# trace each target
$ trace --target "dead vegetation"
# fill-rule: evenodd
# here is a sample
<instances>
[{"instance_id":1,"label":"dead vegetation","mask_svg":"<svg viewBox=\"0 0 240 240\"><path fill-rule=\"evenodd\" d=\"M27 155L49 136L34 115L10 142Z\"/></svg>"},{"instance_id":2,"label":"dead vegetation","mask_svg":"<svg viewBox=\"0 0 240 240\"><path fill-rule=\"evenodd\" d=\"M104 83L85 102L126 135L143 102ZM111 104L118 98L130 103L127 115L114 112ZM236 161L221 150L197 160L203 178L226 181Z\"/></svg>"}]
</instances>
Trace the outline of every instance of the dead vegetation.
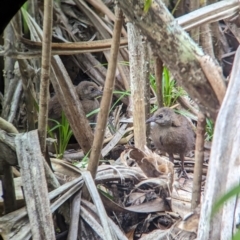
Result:
<instances>
[{"instance_id":1,"label":"dead vegetation","mask_svg":"<svg viewBox=\"0 0 240 240\"><path fill-rule=\"evenodd\" d=\"M239 222L234 216L238 216L237 197L233 199L210 220L211 209L216 200L239 181L239 138L237 130L239 123L239 74L237 65L239 61L238 34L239 4L237 0L220 1L202 8L198 6L188 6L188 1L166 1L170 10L175 11L176 21L161 0L151 1L148 9L144 0L135 1L123 0L116 3L99 0L95 1L69 0L55 1L50 0L36 4L33 0L21 9L5 30L3 47L0 52L4 59L4 87L1 92L0 145L0 166L2 185L2 215L0 219L1 239L8 239L110 239L231 239ZM183 87L189 96L179 95L172 107L181 111L188 110L187 116L196 130L196 152L185 157L184 167L190 179L178 178L177 171L180 167L180 157L174 156L174 164L165 156L153 151L149 135L149 128L145 123L153 106L164 106L164 86L162 82L167 70L163 66L168 68L178 87ZM74 135L74 152L71 143L63 154L63 159L56 159L56 154L48 149L55 140L47 138L47 120L49 94L56 94ZM73 85L90 78L104 89L96 126L91 128ZM205 140L205 129L206 116L216 122L212 148ZM48 22L52 12L53 23ZM155 73L154 85L150 80ZM234 55L236 61L231 71ZM183 30L190 30L191 36Z\"/></svg>"}]
</instances>

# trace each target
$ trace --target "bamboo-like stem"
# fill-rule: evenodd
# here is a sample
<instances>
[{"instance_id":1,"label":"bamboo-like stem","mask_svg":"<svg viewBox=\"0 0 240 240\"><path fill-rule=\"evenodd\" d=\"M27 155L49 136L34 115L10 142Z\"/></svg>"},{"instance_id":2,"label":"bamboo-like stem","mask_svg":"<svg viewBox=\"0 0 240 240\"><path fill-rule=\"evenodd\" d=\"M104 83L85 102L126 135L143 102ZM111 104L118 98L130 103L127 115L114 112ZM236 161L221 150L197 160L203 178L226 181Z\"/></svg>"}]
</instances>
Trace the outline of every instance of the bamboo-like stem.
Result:
<instances>
[{"instance_id":1,"label":"bamboo-like stem","mask_svg":"<svg viewBox=\"0 0 240 240\"><path fill-rule=\"evenodd\" d=\"M213 46L214 45L212 39L212 35L211 31L210 24L204 24L200 26L200 33L201 31L200 38L200 44L202 47L205 53L206 53L212 57L214 60L215 58ZM201 7L206 6L207 4L207 0L205 0L201 2Z\"/></svg>"},{"instance_id":2,"label":"bamboo-like stem","mask_svg":"<svg viewBox=\"0 0 240 240\"><path fill-rule=\"evenodd\" d=\"M45 0L44 3L44 11L43 34L43 40L42 63L41 62L42 69L41 76L40 95L39 108L38 127L39 139L42 153L45 155L46 151L46 144L47 128L48 106L49 85L49 81L51 62L51 44L52 32L53 10L53 1L51 0Z\"/></svg>"},{"instance_id":3,"label":"bamboo-like stem","mask_svg":"<svg viewBox=\"0 0 240 240\"><path fill-rule=\"evenodd\" d=\"M113 38L113 42L111 47L109 64L104 88L103 96L101 101L100 110L97 121L97 125L91 153L89 163L87 170L91 172L93 178L95 178L101 152L107 121L109 111L112 98L113 91L115 80L115 75L117 64L117 58L119 47L121 33L123 18L123 14L121 10L116 6L116 18L114 27Z\"/></svg>"},{"instance_id":4,"label":"bamboo-like stem","mask_svg":"<svg viewBox=\"0 0 240 240\"><path fill-rule=\"evenodd\" d=\"M163 63L159 57L157 56L155 59L155 74L156 88L156 92L158 107L163 107L163 102L162 85L162 81L163 67Z\"/></svg>"},{"instance_id":5,"label":"bamboo-like stem","mask_svg":"<svg viewBox=\"0 0 240 240\"><path fill-rule=\"evenodd\" d=\"M146 133L145 114L145 110L144 91L145 87L144 70L144 61L143 57L144 53L144 48L142 40L142 36L141 36L139 31L130 21L127 25L128 32L129 48L130 75L131 85L131 93L133 108L133 114L134 136L135 146L138 148L143 149L144 145L146 145Z\"/></svg>"},{"instance_id":6,"label":"bamboo-like stem","mask_svg":"<svg viewBox=\"0 0 240 240\"><path fill-rule=\"evenodd\" d=\"M205 24L200 27L201 33L200 39L201 45L205 53L212 57L214 60L215 58L213 47L213 44L211 31L210 26L209 24Z\"/></svg>"},{"instance_id":7,"label":"bamboo-like stem","mask_svg":"<svg viewBox=\"0 0 240 240\"><path fill-rule=\"evenodd\" d=\"M15 78L14 69L15 60L10 57L4 56L4 72L3 70L4 76L4 100L2 104L2 106L1 117L2 117L8 121L12 122L10 118L10 107L12 103L14 96L14 92L16 92L19 79ZM4 31L4 48L7 49L12 49L11 42L12 44L15 40L12 24L10 22Z\"/></svg>"},{"instance_id":8,"label":"bamboo-like stem","mask_svg":"<svg viewBox=\"0 0 240 240\"><path fill-rule=\"evenodd\" d=\"M98 10L105 14L111 21L115 22L115 17L111 10L100 0L87 0L90 4ZM122 26L122 32L123 36L127 37L127 33L126 31Z\"/></svg>"},{"instance_id":9,"label":"bamboo-like stem","mask_svg":"<svg viewBox=\"0 0 240 240\"><path fill-rule=\"evenodd\" d=\"M199 112L198 116L197 131L197 135L195 153L195 159L194 172L193 185L192 196L191 207L193 211L200 203L201 193L202 174L202 170L204 158L204 138L206 122L206 119L203 113Z\"/></svg>"},{"instance_id":10,"label":"bamboo-like stem","mask_svg":"<svg viewBox=\"0 0 240 240\"><path fill-rule=\"evenodd\" d=\"M1 177L2 184L2 188L4 203L4 213L6 214L12 212L16 210L16 197L14 183L12 168L7 162L3 161L2 164L3 171L3 175ZM13 133L17 134L18 132L18 130L9 122L0 117L0 128L8 133Z\"/></svg>"},{"instance_id":11,"label":"bamboo-like stem","mask_svg":"<svg viewBox=\"0 0 240 240\"><path fill-rule=\"evenodd\" d=\"M195 27L195 28L190 30L190 34L192 38L195 42L199 44L199 35L200 31L199 27ZM199 5L199 0L193 0L195 1L190 1L189 3L189 7L191 12L195 10L199 9L200 3Z\"/></svg>"},{"instance_id":12,"label":"bamboo-like stem","mask_svg":"<svg viewBox=\"0 0 240 240\"><path fill-rule=\"evenodd\" d=\"M145 41L147 40L143 41L143 65L143 70L144 88L144 96L145 102L144 100L145 110L145 122L149 117L150 119L150 111L151 107L150 100L150 58L151 50L149 45L147 41ZM147 124L146 127L146 144L149 148L151 144L149 136L150 136L150 130L151 132L150 124Z\"/></svg>"},{"instance_id":13,"label":"bamboo-like stem","mask_svg":"<svg viewBox=\"0 0 240 240\"><path fill-rule=\"evenodd\" d=\"M31 70L26 60L18 60L19 67L22 79L23 91L24 91L26 106L26 111L28 127L28 131L36 129L35 126L36 112L35 105L35 101L36 101L33 95L32 88L33 90L33 83L28 81L31 79Z\"/></svg>"}]
</instances>

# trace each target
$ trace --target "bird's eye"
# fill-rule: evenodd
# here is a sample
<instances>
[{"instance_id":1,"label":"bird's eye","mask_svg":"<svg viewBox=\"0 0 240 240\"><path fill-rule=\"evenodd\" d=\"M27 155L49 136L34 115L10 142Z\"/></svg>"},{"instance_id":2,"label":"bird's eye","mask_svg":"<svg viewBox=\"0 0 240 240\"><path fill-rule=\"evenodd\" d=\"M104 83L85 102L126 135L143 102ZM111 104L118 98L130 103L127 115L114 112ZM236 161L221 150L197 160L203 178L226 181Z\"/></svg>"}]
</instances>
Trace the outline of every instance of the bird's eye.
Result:
<instances>
[{"instance_id":1,"label":"bird's eye","mask_svg":"<svg viewBox=\"0 0 240 240\"><path fill-rule=\"evenodd\" d=\"M163 116L163 114L159 114L158 117L160 120Z\"/></svg>"},{"instance_id":2,"label":"bird's eye","mask_svg":"<svg viewBox=\"0 0 240 240\"><path fill-rule=\"evenodd\" d=\"M91 88L91 92L94 92L96 90L93 88Z\"/></svg>"}]
</instances>

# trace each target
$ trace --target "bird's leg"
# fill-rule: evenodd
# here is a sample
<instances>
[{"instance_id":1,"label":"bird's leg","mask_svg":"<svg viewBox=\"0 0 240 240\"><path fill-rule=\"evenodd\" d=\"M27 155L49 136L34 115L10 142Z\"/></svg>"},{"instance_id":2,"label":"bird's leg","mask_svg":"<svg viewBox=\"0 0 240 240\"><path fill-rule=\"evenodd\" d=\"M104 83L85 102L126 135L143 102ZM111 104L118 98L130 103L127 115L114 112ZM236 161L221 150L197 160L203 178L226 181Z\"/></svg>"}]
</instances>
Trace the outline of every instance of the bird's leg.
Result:
<instances>
[{"instance_id":1,"label":"bird's leg","mask_svg":"<svg viewBox=\"0 0 240 240\"><path fill-rule=\"evenodd\" d=\"M189 179L188 175L185 169L184 168L184 163L185 157L183 153L180 154L181 166L181 170L179 175L179 179L183 176L184 176Z\"/></svg>"},{"instance_id":2,"label":"bird's leg","mask_svg":"<svg viewBox=\"0 0 240 240\"><path fill-rule=\"evenodd\" d=\"M174 163L174 158L172 153L168 153L169 157L169 161L173 163Z\"/></svg>"}]
</instances>

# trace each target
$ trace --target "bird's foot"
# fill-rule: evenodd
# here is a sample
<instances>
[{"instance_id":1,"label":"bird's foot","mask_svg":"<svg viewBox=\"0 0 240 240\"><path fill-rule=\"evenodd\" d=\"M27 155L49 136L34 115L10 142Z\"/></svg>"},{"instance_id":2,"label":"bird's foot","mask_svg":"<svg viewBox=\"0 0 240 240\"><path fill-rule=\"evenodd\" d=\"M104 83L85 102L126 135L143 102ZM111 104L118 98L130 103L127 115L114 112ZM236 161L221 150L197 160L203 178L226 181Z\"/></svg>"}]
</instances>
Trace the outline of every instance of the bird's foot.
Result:
<instances>
[{"instance_id":1,"label":"bird's foot","mask_svg":"<svg viewBox=\"0 0 240 240\"><path fill-rule=\"evenodd\" d=\"M181 169L179 173L178 179L179 179L183 177L187 179L189 179L189 177L185 169Z\"/></svg>"}]
</instances>

